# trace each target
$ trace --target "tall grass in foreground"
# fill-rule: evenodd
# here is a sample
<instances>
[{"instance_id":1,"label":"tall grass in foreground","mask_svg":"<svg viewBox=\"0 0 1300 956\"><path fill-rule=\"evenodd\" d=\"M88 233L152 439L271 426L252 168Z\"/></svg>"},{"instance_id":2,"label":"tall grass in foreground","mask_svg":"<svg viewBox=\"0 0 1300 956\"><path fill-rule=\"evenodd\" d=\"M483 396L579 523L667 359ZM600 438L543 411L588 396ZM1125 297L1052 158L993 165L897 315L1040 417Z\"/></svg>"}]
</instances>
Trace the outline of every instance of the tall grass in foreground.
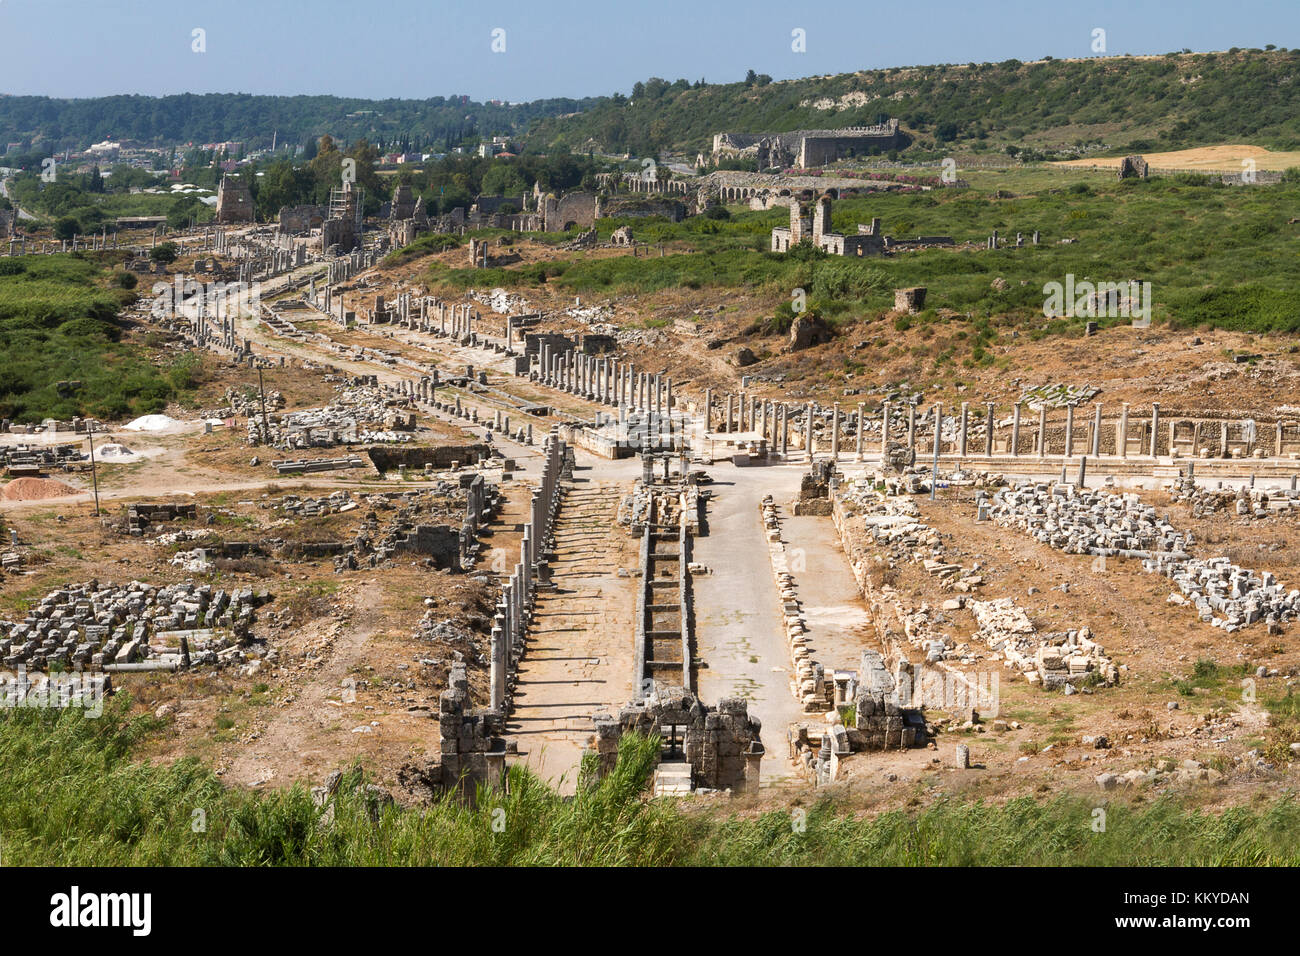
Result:
<instances>
[{"instance_id":1,"label":"tall grass in foreground","mask_svg":"<svg viewBox=\"0 0 1300 956\"><path fill-rule=\"evenodd\" d=\"M623 741L618 768L597 785L581 786L574 798L563 798L521 768L511 769L508 792L482 792L474 809L447 798L415 810L378 804L356 770L345 775L329 808L317 807L304 787L260 793L228 788L193 759L159 767L131 760L135 744L157 728L152 717L128 718L126 695L119 695L97 721L73 712L9 711L0 716L0 845L6 865L915 865L1016 864L1293 865L1300 860L1300 803L1284 797L1259 810L1236 808L1217 815L1189 810L1166 798L1140 810L1115 803L1107 809L1106 833L1092 832L1094 801L1062 797L1043 803L1024 797L1002 806L942 802L917 813L893 812L862 820L824 801L809 808L800 828L789 810L741 818L722 808L647 799L644 788L653 768L658 742L628 735Z\"/></svg>"}]
</instances>

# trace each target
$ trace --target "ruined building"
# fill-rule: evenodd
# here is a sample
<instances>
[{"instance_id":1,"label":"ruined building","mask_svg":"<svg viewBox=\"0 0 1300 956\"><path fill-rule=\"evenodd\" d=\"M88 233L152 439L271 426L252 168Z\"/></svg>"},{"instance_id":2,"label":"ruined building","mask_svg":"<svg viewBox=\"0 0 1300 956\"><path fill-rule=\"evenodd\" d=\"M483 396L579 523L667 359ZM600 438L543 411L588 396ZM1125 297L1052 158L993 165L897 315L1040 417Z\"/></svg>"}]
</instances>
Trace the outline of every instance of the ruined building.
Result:
<instances>
[{"instance_id":1,"label":"ruined building","mask_svg":"<svg viewBox=\"0 0 1300 956\"><path fill-rule=\"evenodd\" d=\"M1144 179L1148 178L1149 171L1148 164L1141 155L1129 155L1122 160L1118 170L1118 179L1135 178Z\"/></svg>"},{"instance_id":2,"label":"ruined building","mask_svg":"<svg viewBox=\"0 0 1300 956\"><path fill-rule=\"evenodd\" d=\"M543 229L548 232L564 231L575 226L587 229L594 226L596 220L602 217L602 204L600 196L590 191L581 190L569 193L558 199L551 193L539 198L538 208L542 221Z\"/></svg>"},{"instance_id":3,"label":"ruined building","mask_svg":"<svg viewBox=\"0 0 1300 956\"><path fill-rule=\"evenodd\" d=\"M798 197L788 200L790 211L790 226L773 228L771 250L775 252L783 252L808 240L816 247L834 255L864 256L882 254L885 248L884 238L879 231L880 221L877 217L868 225L859 225L857 235L848 236L831 232L832 195L828 191L809 203Z\"/></svg>"},{"instance_id":4,"label":"ruined building","mask_svg":"<svg viewBox=\"0 0 1300 956\"><path fill-rule=\"evenodd\" d=\"M326 253L345 254L359 248L361 244L363 205L363 190L351 183L346 183L341 187L332 190L327 216L322 225L321 249Z\"/></svg>"},{"instance_id":5,"label":"ruined building","mask_svg":"<svg viewBox=\"0 0 1300 956\"><path fill-rule=\"evenodd\" d=\"M771 252L785 252L806 241L829 254L840 256L862 256L883 254L893 249L954 244L951 236L919 236L914 239L901 240L881 234L881 221L877 216L868 224L858 224L856 235L848 235L831 232L833 192L828 191L812 200L808 191L797 196L776 201L788 203L790 210L790 226L773 228L771 236Z\"/></svg>"},{"instance_id":6,"label":"ruined building","mask_svg":"<svg viewBox=\"0 0 1300 956\"><path fill-rule=\"evenodd\" d=\"M408 184L400 184L396 188L390 205L388 219L388 231L390 243L394 248L410 244L420 234L429 230L429 220L425 211L423 197L417 196Z\"/></svg>"},{"instance_id":7,"label":"ruined building","mask_svg":"<svg viewBox=\"0 0 1300 956\"><path fill-rule=\"evenodd\" d=\"M724 158L755 158L760 169L775 167L792 167L807 168L819 166L841 159L869 155L873 150L877 152L904 147L908 141L899 128L899 121L892 118L877 126L851 127L835 130L804 130L781 133L715 133L712 154L714 162Z\"/></svg>"},{"instance_id":8,"label":"ruined building","mask_svg":"<svg viewBox=\"0 0 1300 956\"><path fill-rule=\"evenodd\" d=\"M216 222L221 224L250 223L254 222L254 205L250 187L240 178L227 175L222 177L218 190L216 210Z\"/></svg>"}]
</instances>

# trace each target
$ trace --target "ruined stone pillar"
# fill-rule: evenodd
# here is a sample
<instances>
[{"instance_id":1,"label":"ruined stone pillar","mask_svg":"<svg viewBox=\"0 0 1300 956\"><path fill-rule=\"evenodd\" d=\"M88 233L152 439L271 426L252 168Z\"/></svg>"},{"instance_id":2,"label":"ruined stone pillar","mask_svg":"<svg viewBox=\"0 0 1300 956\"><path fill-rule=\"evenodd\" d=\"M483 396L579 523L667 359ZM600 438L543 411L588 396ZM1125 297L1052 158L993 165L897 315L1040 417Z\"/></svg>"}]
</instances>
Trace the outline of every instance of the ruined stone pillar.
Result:
<instances>
[{"instance_id":1,"label":"ruined stone pillar","mask_svg":"<svg viewBox=\"0 0 1300 956\"><path fill-rule=\"evenodd\" d=\"M711 431L711 418L712 392L712 388L706 388L705 392L703 416L704 428L705 432Z\"/></svg>"},{"instance_id":2,"label":"ruined stone pillar","mask_svg":"<svg viewBox=\"0 0 1300 956\"><path fill-rule=\"evenodd\" d=\"M507 644L503 630L504 619L499 614L491 632L490 687L490 698L489 705L491 709L501 711L505 708L507 681L507 657L506 652Z\"/></svg>"},{"instance_id":3,"label":"ruined stone pillar","mask_svg":"<svg viewBox=\"0 0 1300 956\"><path fill-rule=\"evenodd\" d=\"M942 404L936 403L933 408L934 418L934 445L933 450L936 463L941 452L942 440Z\"/></svg>"},{"instance_id":4,"label":"ruined stone pillar","mask_svg":"<svg viewBox=\"0 0 1300 956\"><path fill-rule=\"evenodd\" d=\"M1046 413L1047 407L1045 401L1040 407L1038 437L1038 457L1043 459L1046 455Z\"/></svg>"},{"instance_id":5,"label":"ruined stone pillar","mask_svg":"<svg viewBox=\"0 0 1300 956\"><path fill-rule=\"evenodd\" d=\"M764 399L760 403L760 423L759 428L760 436L764 441L768 441L768 400ZM1281 432L1281 427L1279 423L1279 448L1280 450Z\"/></svg>"},{"instance_id":6,"label":"ruined stone pillar","mask_svg":"<svg viewBox=\"0 0 1300 956\"><path fill-rule=\"evenodd\" d=\"M994 442L994 405L991 401L986 404L986 425L985 454L987 458L993 456Z\"/></svg>"},{"instance_id":7,"label":"ruined stone pillar","mask_svg":"<svg viewBox=\"0 0 1300 956\"><path fill-rule=\"evenodd\" d=\"M1091 453L1094 458L1099 456L1100 448L1100 440L1102 424L1102 403L1096 403L1093 427L1093 432L1091 438Z\"/></svg>"},{"instance_id":8,"label":"ruined stone pillar","mask_svg":"<svg viewBox=\"0 0 1300 956\"><path fill-rule=\"evenodd\" d=\"M1010 451L1012 456L1018 456L1018 452L1021 410L1021 403L1016 401L1013 411L1013 418L1011 444Z\"/></svg>"},{"instance_id":9,"label":"ruined stone pillar","mask_svg":"<svg viewBox=\"0 0 1300 956\"><path fill-rule=\"evenodd\" d=\"M960 407L959 437L958 444L958 454L960 458L965 459L967 452L968 428L969 402L962 401Z\"/></svg>"},{"instance_id":10,"label":"ruined stone pillar","mask_svg":"<svg viewBox=\"0 0 1300 956\"><path fill-rule=\"evenodd\" d=\"M881 427L880 450L883 465L887 458L888 451L890 407L889 401L882 402L882 422Z\"/></svg>"},{"instance_id":11,"label":"ruined stone pillar","mask_svg":"<svg viewBox=\"0 0 1300 956\"><path fill-rule=\"evenodd\" d=\"M833 464L838 462L839 446L839 426L840 404L837 402L833 404L831 440L831 455Z\"/></svg>"},{"instance_id":12,"label":"ruined stone pillar","mask_svg":"<svg viewBox=\"0 0 1300 956\"><path fill-rule=\"evenodd\" d=\"M1117 435L1117 449L1120 457L1127 457L1128 418L1129 416L1129 403L1122 403L1121 414Z\"/></svg>"},{"instance_id":13,"label":"ruined stone pillar","mask_svg":"<svg viewBox=\"0 0 1300 956\"><path fill-rule=\"evenodd\" d=\"M809 401L806 406L805 447L811 464L815 451L815 441L813 433L814 403Z\"/></svg>"},{"instance_id":14,"label":"ruined stone pillar","mask_svg":"<svg viewBox=\"0 0 1300 956\"><path fill-rule=\"evenodd\" d=\"M1067 404L1066 413L1065 446L1064 456L1068 458L1072 457L1073 447L1073 433L1074 403Z\"/></svg>"},{"instance_id":15,"label":"ruined stone pillar","mask_svg":"<svg viewBox=\"0 0 1300 956\"><path fill-rule=\"evenodd\" d=\"M908 408L907 431L907 444L910 456L915 450L916 424L916 403L910 402Z\"/></svg>"},{"instance_id":16,"label":"ruined stone pillar","mask_svg":"<svg viewBox=\"0 0 1300 956\"><path fill-rule=\"evenodd\" d=\"M1150 456L1154 458L1157 457L1158 445L1159 423L1159 403L1153 403L1152 408L1152 421L1150 443Z\"/></svg>"},{"instance_id":17,"label":"ruined stone pillar","mask_svg":"<svg viewBox=\"0 0 1300 956\"><path fill-rule=\"evenodd\" d=\"M780 407L780 449L782 457L787 456L789 433L788 429L789 421L789 409L787 403L782 403Z\"/></svg>"},{"instance_id":18,"label":"ruined stone pillar","mask_svg":"<svg viewBox=\"0 0 1300 956\"><path fill-rule=\"evenodd\" d=\"M855 443L856 446L855 451L857 461L862 461L864 458L864 447L865 403L858 403L855 425L856 438Z\"/></svg>"}]
</instances>

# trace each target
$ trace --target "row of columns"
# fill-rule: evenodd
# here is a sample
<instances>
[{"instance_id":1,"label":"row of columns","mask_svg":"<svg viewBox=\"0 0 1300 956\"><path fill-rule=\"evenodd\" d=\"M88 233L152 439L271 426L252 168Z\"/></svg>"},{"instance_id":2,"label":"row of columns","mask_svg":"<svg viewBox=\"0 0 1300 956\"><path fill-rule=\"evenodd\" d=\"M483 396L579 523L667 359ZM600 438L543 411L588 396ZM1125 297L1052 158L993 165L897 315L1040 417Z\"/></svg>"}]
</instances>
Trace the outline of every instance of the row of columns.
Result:
<instances>
[{"instance_id":1,"label":"row of columns","mask_svg":"<svg viewBox=\"0 0 1300 956\"><path fill-rule=\"evenodd\" d=\"M491 632L490 681L490 709L504 713L508 707L519 661L523 653L527 629L534 609L537 589L550 583L548 555L553 546L555 519L561 499L561 474L567 452L565 442L553 434L547 437L543 454L543 467L539 487L532 495L528 520L520 546L519 559L505 583L497 605Z\"/></svg>"}]
</instances>

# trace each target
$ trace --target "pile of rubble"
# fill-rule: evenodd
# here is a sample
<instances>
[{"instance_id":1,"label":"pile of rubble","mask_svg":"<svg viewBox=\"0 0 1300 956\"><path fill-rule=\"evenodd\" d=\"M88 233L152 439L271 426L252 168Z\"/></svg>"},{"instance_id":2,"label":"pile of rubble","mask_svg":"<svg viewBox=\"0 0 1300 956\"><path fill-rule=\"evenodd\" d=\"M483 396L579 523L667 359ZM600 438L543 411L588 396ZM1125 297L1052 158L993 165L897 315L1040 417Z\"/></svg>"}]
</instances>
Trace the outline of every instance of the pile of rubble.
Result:
<instances>
[{"instance_id":1,"label":"pile of rubble","mask_svg":"<svg viewBox=\"0 0 1300 956\"><path fill-rule=\"evenodd\" d=\"M325 496L314 498L301 498L296 495L285 496L278 504L279 509L295 516L306 517L320 516L351 511L359 506L347 490L340 490Z\"/></svg>"},{"instance_id":2,"label":"pile of rubble","mask_svg":"<svg viewBox=\"0 0 1300 956\"><path fill-rule=\"evenodd\" d=\"M1189 556L1186 549L1194 544L1193 535L1174 529L1167 517L1159 518L1154 507L1144 505L1137 494L1114 494L1079 489L1073 484L1048 484L1027 482L995 493L987 515L1000 525L1021 528L1038 540L1066 553L1148 559L1158 555L1170 560L1186 560Z\"/></svg>"},{"instance_id":3,"label":"pile of rubble","mask_svg":"<svg viewBox=\"0 0 1300 956\"><path fill-rule=\"evenodd\" d=\"M782 615L790 650L793 675L790 684L792 694L806 713L825 712L831 705L833 687L827 679L823 665L812 658L807 645L807 625L803 618L795 581L787 560L785 545L781 538L779 513L772 497L768 494L760 502L760 511L768 542L771 565L782 604Z\"/></svg>"},{"instance_id":4,"label":"pile of rubble","mask_svg":"<svg viewBox=\"0 0 1300 956\"><path fill-rule=\"evenodd\" d=\"M250 445L264 444L283 449L299 449L365 442L401 442L410 440L408 432L415 427L415 416L409 409L409 400L397 398L380 387L368 385L350 385L341 387L339 396L331 403L319 409L302 410L279 415L268 415L270 436L263 436L263 421L260 414L248 418L248 441Z\"/></svg>"},{"instance_id":5,"label":"pile of rubble","mask_svg":"<svg viewBox=\"0 0 1300 956\"><path fill-rule=\"evenodd\" d=\"M439 617L432 610L426 611L414 630L413 637L417 640L447 648L460 659L474 666L487 667L490 663L488 641L486 637L471 630L451 620Z\"/></svg>"},{"instance_id":6,"label":"pile of rubble","mask_svg":"<svg viewBox=\"0 0 1300 956\"><path fill-rule=\"evenodd\" d=\"M1020 401L1035 411L1044 406L1048 408L1062 408L1072 405L1077 405L1089 401L1099 393L1099 389L1087 384L1080 386L1068 385L1063 382L1043 385L1026 387L1021 392Z\"/></svg>"},{"instance_id":7,"label":"pile of rubble","mask_svg":"<svg viewBox=\"0 0 1300 956\"><path fill-rule=\"evenodd\" d=\"M1281 633L1281 625L1300 617L1300 589L1284 590L1271 572L1257 572L1237 566L1225 556L1206 560L1194 559L1146 569L1162 572L1173 580L1181 592L1169 595L1169 604L1194 605L1202 621L1231 632L1262 620L1268 625L1270 633ZM1144 562L1145 567L1153 562Z\"/></svg>"},{"instance_id":8,"label":"pile of rubble","mask_svg":"<svg viewBox=\"0 0 1300 956\"><path fill-rule=\"evenodd\" d=\"M1183 474L1170 487L1170 498L1172 502L1189 504L1193 518L1202 518L1218 512L1232 512L1240 517L1263 519L1275 514L1300 512L1300 492L1284 490L1271 491L1243 486L1237 490L1220 488L1214 490L1198 485L1193 477Z\"/></svg>"},{"instance_id":9,"label":"pile of rubble","mask_svg":"<svg viewBox=\"0 0 1300 956\"><path fill-rule=\"evenodd\" d=\"M1039 634L1025 612L1010 597L988 601L969 601L966 605L978 622L980 639L1010 667L1021 672L1029 683L1040 683L1046 689L1066 688L1071 693L1075 683L1090 680L1106 685L1118 684L1118 668L1104 653L1103 648L1094 641L1088 628L1043 634Z\"/></svg>"},{"instance_id":10,"label":"pile of rubble","mask_svg":"<svg viewBox=\"0 0 1300 956\"><path fill-rule=\"evenodd\" d=\"M694 482L686 482L676 486L646 486L639 480L632 492L621 499L617 516L617 523L635 535L643 534L646 522L652 519L657 526L678 526L683 519L686 523L689 534L698 533L700 509L700 490Z\"/></svg>"},{"instance_id":11,"label":"pile of rubble","mask_svg":"<svg viewBox=\"0 0 1300 956\"><path fill-rule=\"evenodd\" d=\"M477 537L481 524L489 519L499 504L499 488L477 474L466 472L458 484L440 480L433 489L366 496L364 500L370 506L353 541L342 547L335 561L336 570L355 570L362 566L376 567L399 553L422 556L436 566L458 572L468 570L476 561L480 546ZM377 510L395 510L394 514L381 529Z\"/></svg>"},{"instance_id":12,"label":"pile of rubble","mask_svg":"<svg viewBox=\"0 0 1300 956\"><path fill-rule=\"evenodd\" d=\"M199 417L203 419L227 419L242 416L251 417L260 416L262 409L262 399L260 393L252 389L239 389L227 388L223 397L224 404L218 407L200 410ZM281 410L286 406L286 400L281 392L277 391L266 392L265 405L268 412Z\"/></svg>"},{"instance_id":13,"label":"pile of rubble","mask_svg":"<svg viewBox=\"0 0 1300 956\"><path fill-rule=\"evenodd\" d=\"M574 251L591 248L594 248L599 242L597 229L594 227L580 233L573 239L561 244L558 248L564 251Z\"/></svg>"},{"instance_id":14,"label":"pile of rubble","mask_svg":"<svg viewBox=\"0 0 1300 956\"><path fill-rule=\"evenodd\" d=\"M920 519L920 509L910 497L877 490L874 480L853 480L842 487L839 500L846 516L858 519L879 548L887 551L893 561L905 560L922 564L926 572L939 579L947 590L969 593L987 583L978 565L967 568L944 559L945 548L940 534ZM884 482L888 490L888 479Z\"/></svg>"},{"instance_id":15,"label":"pile of rubble","mask_svg":"<svg viewBox=\"0 0 1300 956\"><path fill-rule=\"evenodd\" d=\"M50 445L32 445L22 443L12 446L0 445L0 469L8 469L12 475L28 474L34 475L43 470L56 469L68 470L71 466L89 459L88 453L83 453L78 445L72 444Z\"/></svg>"},{"instance_id":16,"label":"pile of rubble","mask_svg":"<svg viewBox=\"0 0 1300 956\"><path fill-rule=\"evenodd\" d=\"M79 586L61 588L49 594L18 623L0 626L0 656L6 666L34 669L75 666L93 668L138 665L138 669L170 669L198 664L230 663L243 659L239 645L246 639L260 601L251 590L227 591L189 582L159 588L136 581L120 586L93 580Z\"/></svg>"},{"instance_id":17,"label":"pile of rubble","mask_svg":"<svg viewBox=\"0 0 1300 956\"><path fill-rule=\"evenodd\" d=\"M1192 534L1177 531L1166 518L1157 518L1154 508L1142 505L1138 496L1078 491L1074 486L1025 483L994 495L990 514L1000 525L1021 527L1039 540L1067 553L1141 558L1143 569L1170 577L1182 593L1170 594L1169 603L1194 605L1203 621L1231 632L1262 620L1274 631L1300 615L1300 590L1284 591L1271 573L1243 569L1226 558L1195 559L1185 550L1194 544Z\"/></svg>"},{"instance_id":18,"label":"pile of rubble","mask_svg":"<svg viewBox=\"0 0 1300 956\"><path fill-rule=\"evenodd\" d=\"M874 650L863 650L859 671L835 672L836 683L843 683L845 700L852 702L852 710L840 709L827 714L828 724L820 733L804 724L791 724L788 730L789 756L791 761L805 770L818 786L832 782L839 776L840 762L854 752L879 751L924 746L931 734L920 708L910 706L900 693L900 686L911 687L910 665L903 661L898 664L897 675L891 675L881 655Z\"/></svg>"}]
</instances>

